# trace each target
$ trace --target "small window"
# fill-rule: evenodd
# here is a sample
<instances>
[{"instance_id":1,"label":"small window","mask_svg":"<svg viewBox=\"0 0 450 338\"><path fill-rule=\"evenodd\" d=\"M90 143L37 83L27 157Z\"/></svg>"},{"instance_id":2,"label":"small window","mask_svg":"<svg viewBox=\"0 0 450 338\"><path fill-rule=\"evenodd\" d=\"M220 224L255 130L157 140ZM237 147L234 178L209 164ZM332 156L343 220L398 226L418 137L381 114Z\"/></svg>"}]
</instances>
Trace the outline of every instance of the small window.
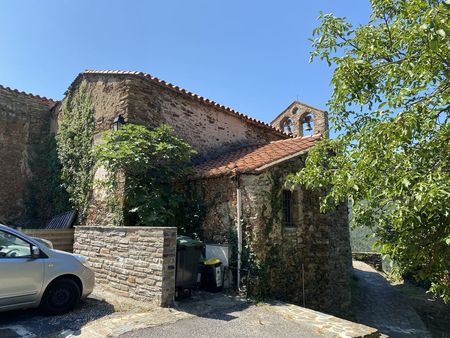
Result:
<instances>
[{"instance_id":1,"label":"small window","mask_svg":"<svg viewBox=\"0 0 450 338\"><path fill-rule=\"evenodd\" d=\"M31 257L31 245L27 242L12 234L6 232L0 231L0 258L16 258Z\"/></svg>"},{"instance_id":2,"label":"small window","mask_svg":"<svg viewBox=\"0 0 450 338\"><path fill-rule=\"evenodd\" d=\"M282 195L283 201L283 225L286 227L295 227L293 213L293 195L291 191L289 190L283 190L283 197Z\"/></svg>"}]
</instances>

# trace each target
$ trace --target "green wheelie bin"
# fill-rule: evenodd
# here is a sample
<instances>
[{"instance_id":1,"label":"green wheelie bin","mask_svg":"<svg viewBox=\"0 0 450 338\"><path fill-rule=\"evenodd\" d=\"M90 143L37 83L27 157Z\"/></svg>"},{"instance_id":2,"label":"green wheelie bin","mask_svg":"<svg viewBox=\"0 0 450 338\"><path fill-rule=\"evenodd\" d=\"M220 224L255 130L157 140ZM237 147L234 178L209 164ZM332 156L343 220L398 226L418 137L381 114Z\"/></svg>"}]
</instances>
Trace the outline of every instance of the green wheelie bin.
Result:
<instances>
[{"instance_id":1,"label":"green wheelie bin","mask_svg":"<svg viewBox=\"0 0 450 338\"><path fill-rule=\"evenodd\" d=\"M192 290L198 288L198 277L199 267L204 248L204 244L200 241L191 238L187 236L177 236L176 272L176 297L179 298L185 295L190 295Z\"/></svg>"}]
</instances>

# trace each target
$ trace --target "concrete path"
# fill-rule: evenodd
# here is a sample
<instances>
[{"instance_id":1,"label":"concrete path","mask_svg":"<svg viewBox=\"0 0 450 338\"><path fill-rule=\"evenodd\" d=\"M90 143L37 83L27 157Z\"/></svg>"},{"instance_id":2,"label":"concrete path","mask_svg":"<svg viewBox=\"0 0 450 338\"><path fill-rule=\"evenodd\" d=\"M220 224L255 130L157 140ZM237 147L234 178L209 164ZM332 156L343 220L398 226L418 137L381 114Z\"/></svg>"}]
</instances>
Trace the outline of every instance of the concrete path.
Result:
<instances>
[{"instance_id":1,"label":"concrete path","mask_svg":"<svg viewBox=\"0 0 450 338\"><path fill-rule=\"evenodd\" d=\"M191 314L192 317L158 326L154 326L132 331L120 336L124 338L155 337L175 337L180 336L185 338L210 337L265 337L269 338L288 337L308 338L325 337L379 337L377 330L366 326L341 319L322 313L294 305L281 302L264 303L256 305L251 304L242 299L222 294L199 293L189 300L176 304L177 311Z\"/></svg>"},{"instance_id":2,"label":"concrete path","mask_svg":"<svg viewBox=\"0 0 450 338\"><path fill-rule=\"evenodd\" d=\"M393 337L432 337L416 312L407 302L389 283L383 276L370 266L360 261L353 261L354 273L357 279L357 290L354 296L353 311L357 322L363 324L376 328L383 334Z\"/></svg>"},{"instance_id":3,"label":"concrete path","mask_svg":"<svg viewBox=\"0 0 450 338\"><path fill-rule=\"evenodd\" d=\"M174 323L160 326L133 331L121 336L123 338L165 337L169 338L174 337L193 338L208 337L252 337L271 338L286 337L311 338L326 337L315 332L309 327L287 319L282 316L255 306L253 306L243 309L231 309L226 313L217 313L213 315L201 317L195 317L178 321Z\"/></svg>"},{"instance_id":4,"label":"concrete path","mask_svg":"<svg viewBox=\"0 0 450 338\"><path fill-rule=\"evenodd\" d=\"M185 338L194 337L289 337L330 337L365 337L369 338L380 337L376 329L298 306L281 302L264 303L256 305L248 302L238 296L221 293L215 294L203 292L194 292L192 298L177 302L173 308L162 308L151 305L132 302L128 299L122 299L97 288L93 294L73 311L65 315L50 317L43 316L36 310L14 311L0 314L0 338L30 338L50 337L93 338L116 337L172 337L181 336Z\"/></svg>"}]
</instances>

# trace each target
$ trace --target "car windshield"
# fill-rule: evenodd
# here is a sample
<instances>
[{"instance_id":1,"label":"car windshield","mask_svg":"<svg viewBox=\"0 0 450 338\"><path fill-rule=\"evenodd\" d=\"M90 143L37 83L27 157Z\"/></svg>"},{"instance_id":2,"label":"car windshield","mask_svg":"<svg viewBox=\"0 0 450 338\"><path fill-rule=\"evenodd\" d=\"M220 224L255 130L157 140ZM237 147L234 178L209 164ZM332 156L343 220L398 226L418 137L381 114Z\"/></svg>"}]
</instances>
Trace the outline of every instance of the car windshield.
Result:
<instances>
[{"instance_id":1,"label":"car windshield","mask_svg":"<svg viewBox=\"0 0 450 338\"><path fill-rule=\"evenodd\" d=\"M4 231L0 231L0 258L4 258L27 257L31 256L31 248L29 243L14 235Z\"/></svg>"},{"instance_id":2,"label":"car windshield","mask_svg":"<svg viewBox=\"0 0 450 338\"><path fill-rule=\"evenodd\" d=\"M40 238L36 237L32 237L32 239L33 239L44 245L49 248L53 248L53 246L51 242L45 239Z\"/></svg>"}]
</instances>

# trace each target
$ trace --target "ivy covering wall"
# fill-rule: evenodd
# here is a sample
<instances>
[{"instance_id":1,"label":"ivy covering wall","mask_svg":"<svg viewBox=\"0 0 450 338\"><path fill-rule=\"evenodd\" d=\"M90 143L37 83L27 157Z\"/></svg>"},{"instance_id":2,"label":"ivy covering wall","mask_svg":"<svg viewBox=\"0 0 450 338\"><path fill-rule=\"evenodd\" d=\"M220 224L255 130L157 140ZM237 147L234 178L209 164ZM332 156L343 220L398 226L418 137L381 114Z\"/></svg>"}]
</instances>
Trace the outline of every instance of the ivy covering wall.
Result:
<instances>
[{"instance_id":1,"label":"ivy covering wall","mask_svg":"<svg viewBox=\"0 0 450 338\"><path fill-rule=\"evenodd\" d=\"M67 192L63 186L61 180L61 165L57 153L55 135L51 130L50 125L50 118L45 128L47 132L42 137L39 143L33 145L30 151L31 155L28 162L29 169L32 175L28 183L24 201L26 213L27 222L26 227L37 228L42 227L54 216L71 209Z\"/></svg>"},{"instance_id":2,"label":"ivy covering wall","mask_svg":"<svg viewBox=\"0 0 450 338\"><path fill-rule=\"evenodd\" d=\"M197 205L189 198L187 180L192 168L191 156L196 153L189 145L176 135L171 127L167 125L162 125L151 130L141 125L127 124L117 130L104 132L103 137L103 142L95 148L95 157L99 165L103 166L109 174L107 178L98 182L110 198L108 202L109 211L117 224L124 223L126 225L157 226L177 226L183 229L189 224L185 219L185 215L191 214L190 210L196 209ZM124 176L124 184L122 190L117 194L119 187L119 176Z\"/></svg>"},{"instance_id":3,"label":"ivy covering wall","mask_svg":"<svg viewBox=\"0 0 450 338\"><path fill-rule=\"evenodd\" d=\"M269 173L267 176L270 188L269 190L260 190L259 195L260 199L269 203L261 205L261 217L259 221L254 223L247 222L245 218L242 219L243 237L242 268L249 271L248 295L256 300L267 299L273 296L273 289L272 285L276 276L276 270L280 268L280 245L273 233L275 227L281 225L281 213L282 205L281 194L284 183L283 175L276 170Z\"/></svg>"},{"instance_id":4,"label":"ivy covering wall","mask_svg":"<svg viewBox=\"0 0 450 338\"><path fill-rule=\"evenodd\" d=\"M93 110L90 98L84 86L80 86L77 90L69 91L63 103L60 119L61 123L56 137L57 143L58 158L61 164L61 180L65 189L69 195L69 200L71 204L78 212L78 222L82 223L86 217L93 185L93 168L95 161L92 152L92 148L94 133L94 125Z\"/></svg>"}]
</instances>

